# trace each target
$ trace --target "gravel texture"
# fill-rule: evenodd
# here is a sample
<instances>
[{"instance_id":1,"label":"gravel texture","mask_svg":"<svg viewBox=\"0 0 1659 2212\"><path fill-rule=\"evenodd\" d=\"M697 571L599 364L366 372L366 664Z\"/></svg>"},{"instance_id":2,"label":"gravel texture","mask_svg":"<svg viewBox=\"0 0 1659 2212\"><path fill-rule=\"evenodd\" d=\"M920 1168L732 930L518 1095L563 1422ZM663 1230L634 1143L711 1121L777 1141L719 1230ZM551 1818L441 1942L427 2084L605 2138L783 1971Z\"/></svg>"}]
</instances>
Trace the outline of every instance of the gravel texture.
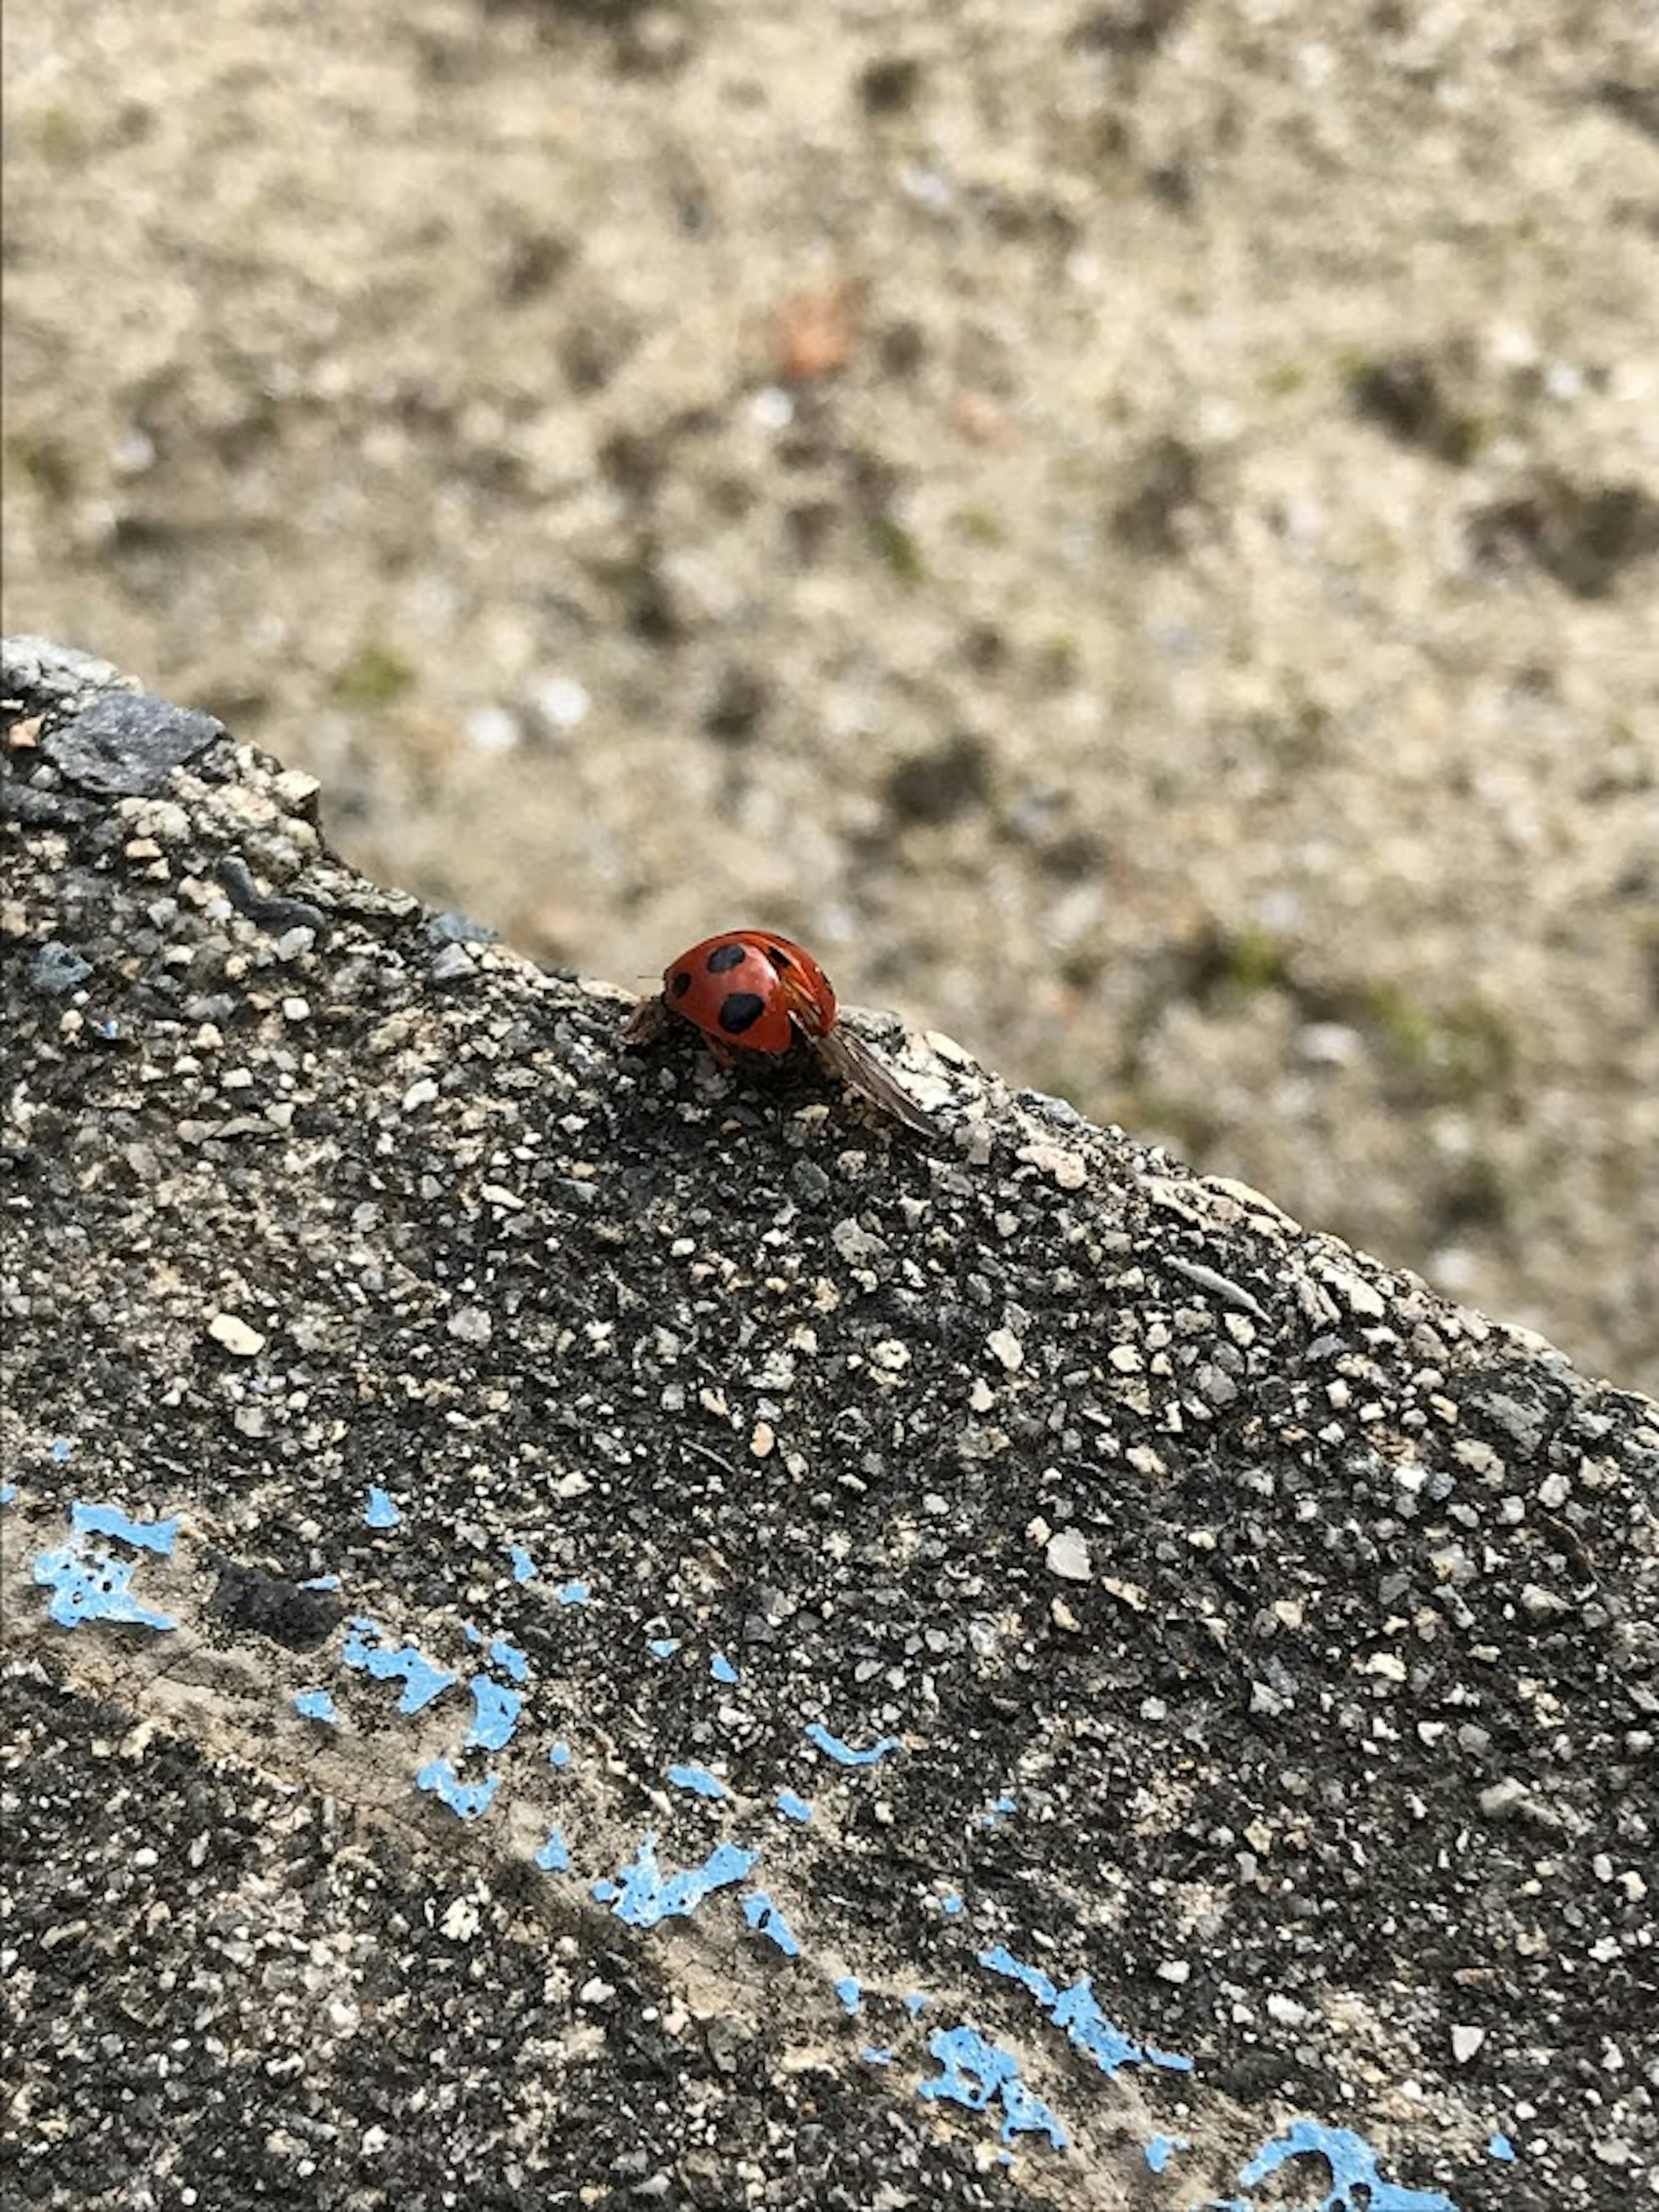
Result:
<instances>
[{"instance_id":1,"label":"gravel texture","mask_svg":"<svg viewBox=\"0 0 1659 2212\"><path fill-rule=\"evenodd\" d=\"M354 873L319 839L313 781L219 734L179 764L177 710L71 671L36 644L6 667L4 1785L12 2101L0 2146L8 2202L82 2207L707 2205L1358 2206L1426 2212L1603 2212L1656 2194L1657 1409L1222 1182L988 1074L951 1042L854 1016L938 1115L931 1141L878 1121L808 1071L716 1075L690 1034L624 1057L618 991L548 972ZM87 759L120 700L125 796Z\"/></svg>"},{"instance_id":2,"label":"gravel texture","mask_svg":"<svg viewBox=\"0 0 1659 2212\"><path fill-rule=\"evenodd\" d=\"M734 923L778 926L819 951L848 990L948 1029L988 1063L1177 1151L1567 1346L1583 1367L1659 1391L1659 157L1651 3L1389 0L1347 9L1305 0L959 0L923 9L720 0L363 0L319 19L286 0L33 2L6 9L6 625L82 641L324 779L331 835L367 872L489 921L535 957L629 981Z\"/></svg>"}]
</instances>

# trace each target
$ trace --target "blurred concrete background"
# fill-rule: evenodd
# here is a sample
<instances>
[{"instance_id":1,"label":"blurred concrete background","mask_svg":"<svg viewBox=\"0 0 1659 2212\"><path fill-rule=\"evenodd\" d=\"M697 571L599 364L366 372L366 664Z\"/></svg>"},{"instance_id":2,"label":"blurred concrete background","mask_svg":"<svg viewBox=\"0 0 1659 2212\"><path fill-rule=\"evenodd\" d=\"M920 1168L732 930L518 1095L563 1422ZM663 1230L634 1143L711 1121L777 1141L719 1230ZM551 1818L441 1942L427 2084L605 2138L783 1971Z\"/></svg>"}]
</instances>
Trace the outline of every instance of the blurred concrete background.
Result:
<instances>
[{"instance_id":1,"label":"blurred concrete background","mask_svg":"<svg viewBox=\"0 0 1659 2212\"><path fill-rule=\"evenodd\" d=\"M92 648L325 779L330 833L353 860L495 925L534 955L632 983L718 926L764 920L808 939L848 997L896 1004L1002 1069L1227 1174L1637 1385L1659 1382L1659 87L1641 14L1611 5L1185 6L1178 0L871 9L377 0L325 15L282 0L105 11L47 0L6 13L5 623Z\"/></svg>"}]
</instances>

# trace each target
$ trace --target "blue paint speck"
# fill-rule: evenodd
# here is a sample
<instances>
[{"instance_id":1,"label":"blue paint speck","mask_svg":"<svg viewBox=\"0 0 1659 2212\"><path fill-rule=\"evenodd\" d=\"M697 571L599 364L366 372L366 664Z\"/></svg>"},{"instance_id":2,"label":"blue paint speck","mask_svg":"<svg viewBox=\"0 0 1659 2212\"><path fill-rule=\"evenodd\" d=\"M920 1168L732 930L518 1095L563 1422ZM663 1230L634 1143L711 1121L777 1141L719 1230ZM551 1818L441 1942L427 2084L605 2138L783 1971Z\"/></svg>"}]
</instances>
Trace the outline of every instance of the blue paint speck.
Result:
<instances>
[{"instance_id":1,"label":"blue paint speck","mask_svg":"<svg viewBox=\"0 0 1659 2212\"><path fill-rule=\"evenodd\" d=\"M489 1656L492 1663L501 1668L512 1681L522 1684L528 1679L528 1661L526 1654L504 1636L499 1636L492 1639L489 1646Z\"/></svg>"},{"instance_id":2,"label":"blue paint speck","mask_svg":"<svg viewBox=\"0 0 1659 2212\"><path fill-rule=\"evenodd\" d=\"M501 1749L511 1741L524 1703L519 1693L484 1674L473 1675L469 1686L475 1706L475 1717L464 1741L464 1748Z\"/></svg>"},{"instance_id":3,"label":"blue paint speck","mask_svg":"<svg viewBox=\"0 0 1659 2212\"><path fill-rule=\"evenodd\" d=\"M439 1668L409 1644L392 1651L379 1648L383 1632L371 1619L354 1618L343 1652L343 1663L377 1680L401 1679L404 1685L397 1710L408 1716L423 1709L458 1680L456 1674Z\"/></svg>"},{"instance_id":4,"label":"blue paint speck","mask_svg":"<svg viewBox=\"0 0 1659 2212\"><path fill-rule=\"evenodd\" d=\"M77 1543L36 1556L33 1569L34 1581L56 1590L48 1610L51 1618L59 1625L73 1630L83 1621L103 1620L119 1625L143 1626L162 1632L177 1626L173 1619L147 1607L130 1593L135 1565L100 1553L84 1552Z\"/></svg>"},{"instance_id":5,"label":"blue paint speck","mask_svg":"<svg viewBox=\"0 0 1659 2212\"><path fill-rule=\"evenodd\" d=\"M744 1880L757 1861L759 1854L727 1843L715 1848L701 1867L693 1867L665 1877L656 1857L654 1832L646 1832L635 1862L619 1870L617 1882L600 1878L591 1886L597 1900L611 1904L615 1915L632 1925L648 1927L671 1917L689 1917L711 1892Z\"/></svg>"},{"instance_id":6,"label":"blue paint speck","mask_svg":"<svg viewBox=\"0 0 1659 2212\"><path fill-rule=\"evenodd\" d=\"M715 1800L723 1799L726 1793L718 1778L706 1768L693 1762L670 1765L666 1776L672 1785L706 1799Z\"/></svg>"},{"instance_id":7,"label":"blue paint speck","mask_svg":"<svg viewBox=\"0 0 1659 2212\"><path fill-rule=\"evenodd\" d=\"M668 1637L650 1640L647 1649L651 1656L660 1660L665 1660L671 1656L681 1648L681 1639Z\"/></svg>"},{"instance_id":8,"label":"blue paint speck","mask_svg":"<svg viewBox=\"0 0 1659 2212\"><path fill-rule=\"evenodd\" d=\"M1056 2116L1023 2084L1016 2058L965 2023L951 2030L937 2030L929 2039L929 2051L941 2063L941 2074L921 2083L918 2094L929 2099L950 2098L975 2111L984 2111L995 2097L1000 2100L1004 2114L1000 2136L1006 2144L1018 2132L1045 2132L1053 2148L1065 2148L1066 2139Z\"/></svg>"},{"instance_id":9,"label":"blue paint speck","mask_svg":"<svg viewBox=\"0 0 1659 2212\"><path fill-rule=\"evenodd\" d=\"M890 2048L881 2048L872 2046L865 2046L860 2050L860 2057L866 2063L878 2066L888 2066L893 2062L894 2053Z\"/></svg>"},{"instance_id":10,"label":"blue paint speck","mask_svg":"<svg viewBox=\"0 0 1659 2212\"><path fill-rule=\"evenodd\" d=\"M50 1448L50 1456L55 1464L64 1464L70 1458L73 1448L71 1440L63 1437L54 1439Z\"/></svg>"},{"instance_id":11,"label":"blue paint speck","mask_svg":"<svg viewBox=\"0 0 1659 2212\"><path fill-rule=\"evenodd\" d=\"M839 1978L834 1984L835 1993L849 2015L856 2014L861 2008L861 1990L860 1983L855 1977L849 1975Z\"/></svg>"},{"instance_id":12,"label":"blue paint speck","mask_svg":"<svg viewBox=\"0 0 1659 2212\"><path fill-rule=\"evenodd\" d=\"M744 1900L744 1917L750 1926L775 1944L786 1957L795 1958L801 1954L801 1946L789 1928L781 1911L763 1891L755 1891Z\"/></svg>"},{"instance_id":13,"label":"blue paint speck","mask_svg":"<svg viewBox=\"0 0 1659 2212\"><path fill-rule=\"evenodd\" d=\"M810 1802L786 1786L777 1789L775 1801L777 1810L786 1818L804 1825L812 1819L812 1808Z\"/></svg>"},{"instance_id":14,"label":"blue paint speck","mask_svg":"<svg viewBox=\"0 0 1659 2212\"><path fill-rule=\"evenodd\" d=\"M568 1744L559 1741L551 1746L549 1752L549 1762L555 1769L562 1770L570 1765L572 1755Z\"/></svg>"},{"instance_id":15,"label":"blue paint speck","mask_svg":"<svg viewBox=\"0 0 1659 2212\"><path fill-rule=\"evenodd\" d=\"M153 1522L137 1522L116 1507L74 1502L71 1506L71 1528L75 1537L95 1534L114 1537L135 1547L168 1556L173 1550L179 1523L178 1516Z\"/></svg>"},{"instance_id":16,"label":"blue paint speck","mask_svg":"<svg viewBox=\"0 0 1659 2212\"><path fill-rule=\"evenodd\" d=\"M542 1871L549 1873L563 1873L569 1869L571 1861L561 1829L556 1826L551 1831L546 1842L535 1856L535 1863Z\"/></svg>"},{"instance_id":17,"label":"blue paint speck","mask_svg":"<svg viewBox=\"0 0 1659 2212\"><path fill-rule=\"evenodd\" d=\"M368 1487L368 1503L365 1516L365 1525L374 1529L387 1529L398 1527L401 1523L402 1515L386 1490L371 1484Z\"/></svg>"},{"instance_id":18,"label":"blue paint speck","mask_svg":"<svg viewBox=\"0 0 1659 2212\"><path fill-rule=\"evenodd\" d=\"M945 1915L954 1917L961 1914L964 1909L963 1900L959 1894L952 1893L942 1896L939 1901L940 1911Z\"/></svg>"},{"instance_id":19,"label":"blue paint speck","mask_svg":"<svg viewBox=\"0 0 1659 2212\"><path fill-rule=\"evenodd\" d=\"M19 1493L16 1485L10 1481L0 1481L0 1506L9 1505L15 1500Z\"/></svg>"},{"instance_id":20,"label":"blue paint speck","mask_svg":"<svg viewBox=\"0 0 1659 2212\"><path fill-rule=\"evenodd\" d=\"M1488 2139L1486 2147L1489 2156L1497 2160L1506 2163L1513 2162L1516 2155L1513 2142L1502 2130L1494 2132Z\"/></svg>"},{"instance_id":21,"label":"blue paint speck","mask_svg":"<svg viewBox=\"0 0 1659 2212\"><path fill-rule=\"evenodd\" d=\"M294 1699L295 1711L302 1717L325 1723L334 1723L337 1718L337 1710L331 1694L327 1690L319 1688L297 1693Z\"/></svg>"},{"instance_id":22,"label":"blue paint speck","mask_svg":"<svg viewBox=\"0 0 1659 2212\"><path fill-rule=\"evenodd\" d=\"M838 1763L854 1767L874 1765L893 1751L902 1748L901 1741L895 1737L884 1737L865 1750L855 1750L819 1723L812 1723L806 1727L805 1734L808 1741Z\"/></svg>"},{"instance_id":23,"label":"blue paint speck","mask_svg":"<svg viewBox=\"0 0 1659 2212\"><path fill-rule=\"evenodd\" d=\"M584 1605L590 1601L591 1589L588 1582L580 1579L572 1579L562 1586L556 1594L558 1603L568 1606Z\"/></svg>"},{"instance_id":24,"label":"blue paint speck","mask_svg":"<svg viewBox=\"0 0 1659 2212\"><path fill-rule=\"evenodd\" d=\"M494 1774L478 1784L462 1784L447 1759L434 1759L420 1771L416 1780L421 1790L435 1794L463 1820L477 1820L487 1811L499 1787L501 1777Z\"/></svg>"},{"instance_id":25,"label":"blue paint speck","mask_svg":"<svg viewBox=\"0 0 1659 2212\"><path fill-rule=\"evenodd\" d=\"M1150 2063L1187 2073L1193 2069L1193 2060L1140 2045L1109 2022L1101 2012L1086 1975L1062 1992L1042 1970L1022 1962L1000 1944L978 1954L978 1963L1022 1984L1078 2049L1087 2054L1109 2077L1127 2063Z\"/></svg>"},{"instance_id":26,"label":"blue paint speck","mask_svg":"<svg viewBox=\"0 0 1659 2212\"><path fill-rule=\"evenodd\" d=\"M1378 2174L1376 2153L1362 2137L1348 2130L1329 2128L1304 2118L1295 2121L1279 2136L1264 2146L1240 2174L1241 2184L1249 2189L1297 2156L1318 2155L1327 2160L1334 2179L1334 2188L1318 2207L1318 2212L1458 2212L1452 2200L1441 2192L1406 2188L1382 2180Z\"/></svg>"},{"instance_id":27,"label":"blue paint speck","mask_svg":"<svg viewBox=\"0 0 1659 2212\"><path fill-rule=\"evenodd\" d=\"M535 1579L538 1571L535 1561L527 1549L520 1544L514 1543L510 1547L513 1576L515 1582L524 1583Z\"/></svg>"},{"instance_id":28,"label":"blue paint speck","mask_svg":"<svg viewBox=\"0 0 1659 2212\"><path fill-rule=\"evenodd\" d=\"M1014 1813L1018 1808L1017 1800L1012 1795L1006 1794L995 1800L981 1816L987 1825L994 1825L996 1821Z\"/></svg>"},{"instance_id":29,"label":"blue paint speck","mask_svg":"<svg viewBox=\"0 0 1659 2212\"><path fill-rule=\"evenodd\" d=\"M308 1589L335 1590L341 1587L341 1577L337 1574L330 1573L317 1576L301 1583L299 1587Z\"/></svg>"},{"instance_id":30,"label":"blue paint speck","mask_svg":"<svg viewBox=\"0 0 1659 2212\"><path fill-rule=\"evenodd\" d=\"M1188 2139L1156 2133L1145 2148L1146 2162L1152 2172L1160 2173L1166 2170L1173 2155L1191 2148Z\"/></svg>"},{"instance_id":31,"label":"blue paint speck","mask_svg":"<svg viewBox=\"0 0 1659 2212\"><path fill-rule=\"evenodd\" d=\"M726 1686L735 1686L739 1679L738 1669L723 1654L716 1653L711 1661L710 1672L714 1680Z\"/></svg>"},{"instance_id":32,"label":"blue paint speck","mask_svg":"<svg viewBox=\"0 0 1659 2212\"><path fill-rule=\"evenodd\" d=\"M905 2008L912 2019L917 2018L930 2001L927 1993L918 1990L908 1994L903 2000Z\"/></svg>"}]
</instances>

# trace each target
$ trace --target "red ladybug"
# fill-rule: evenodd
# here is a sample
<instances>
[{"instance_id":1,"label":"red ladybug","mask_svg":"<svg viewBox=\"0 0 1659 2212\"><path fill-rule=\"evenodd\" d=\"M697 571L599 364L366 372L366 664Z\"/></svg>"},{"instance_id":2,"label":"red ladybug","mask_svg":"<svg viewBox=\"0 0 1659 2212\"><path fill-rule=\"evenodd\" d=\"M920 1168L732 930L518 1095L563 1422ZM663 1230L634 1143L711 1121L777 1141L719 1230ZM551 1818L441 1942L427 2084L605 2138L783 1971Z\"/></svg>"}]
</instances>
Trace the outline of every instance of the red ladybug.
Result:
<instances>
[{"instance_id":1,"label":"red ladybug","mask_svg":"<svg viewBox=\"0 0 1659 2212\"><path fill-rule=\"evenodd\" d=\"M745 929L723 933L693 947L668 965L661 994L641 1001L623 1030L624 1045L642 1044L659 1036L672 1012L702 1030L718 1065L728 1066L740 1052L780 1056L803 1048L848 1086L918 1133L933 1133L934 1125L866 1045L838 1024L836 995L821 966L799 945L769 931Z\"/></svg>"}]
</instances>

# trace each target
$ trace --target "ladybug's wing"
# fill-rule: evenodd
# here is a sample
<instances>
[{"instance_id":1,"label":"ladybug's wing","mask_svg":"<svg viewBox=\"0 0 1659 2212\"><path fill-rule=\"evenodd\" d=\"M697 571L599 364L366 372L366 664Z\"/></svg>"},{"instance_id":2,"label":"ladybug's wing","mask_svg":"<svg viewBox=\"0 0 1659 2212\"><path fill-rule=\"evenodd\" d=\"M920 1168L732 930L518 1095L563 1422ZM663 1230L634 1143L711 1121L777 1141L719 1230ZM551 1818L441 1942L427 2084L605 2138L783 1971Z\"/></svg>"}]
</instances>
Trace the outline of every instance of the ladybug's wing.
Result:
<instances>
[{"instance_id":1,"label":"ladybug's wing","mask_svg":"<svg viewBox=\"0 0 1659 2212\"><path fill-rule=\"evenodd\" d=\"M919 1134L938 1135L938 1125L908 1094L889 1069L865 1043L840 1024L827 1034L811 1039L811 1048L822 1065L850 1088Z\"/></svg>"}]
</instances>

